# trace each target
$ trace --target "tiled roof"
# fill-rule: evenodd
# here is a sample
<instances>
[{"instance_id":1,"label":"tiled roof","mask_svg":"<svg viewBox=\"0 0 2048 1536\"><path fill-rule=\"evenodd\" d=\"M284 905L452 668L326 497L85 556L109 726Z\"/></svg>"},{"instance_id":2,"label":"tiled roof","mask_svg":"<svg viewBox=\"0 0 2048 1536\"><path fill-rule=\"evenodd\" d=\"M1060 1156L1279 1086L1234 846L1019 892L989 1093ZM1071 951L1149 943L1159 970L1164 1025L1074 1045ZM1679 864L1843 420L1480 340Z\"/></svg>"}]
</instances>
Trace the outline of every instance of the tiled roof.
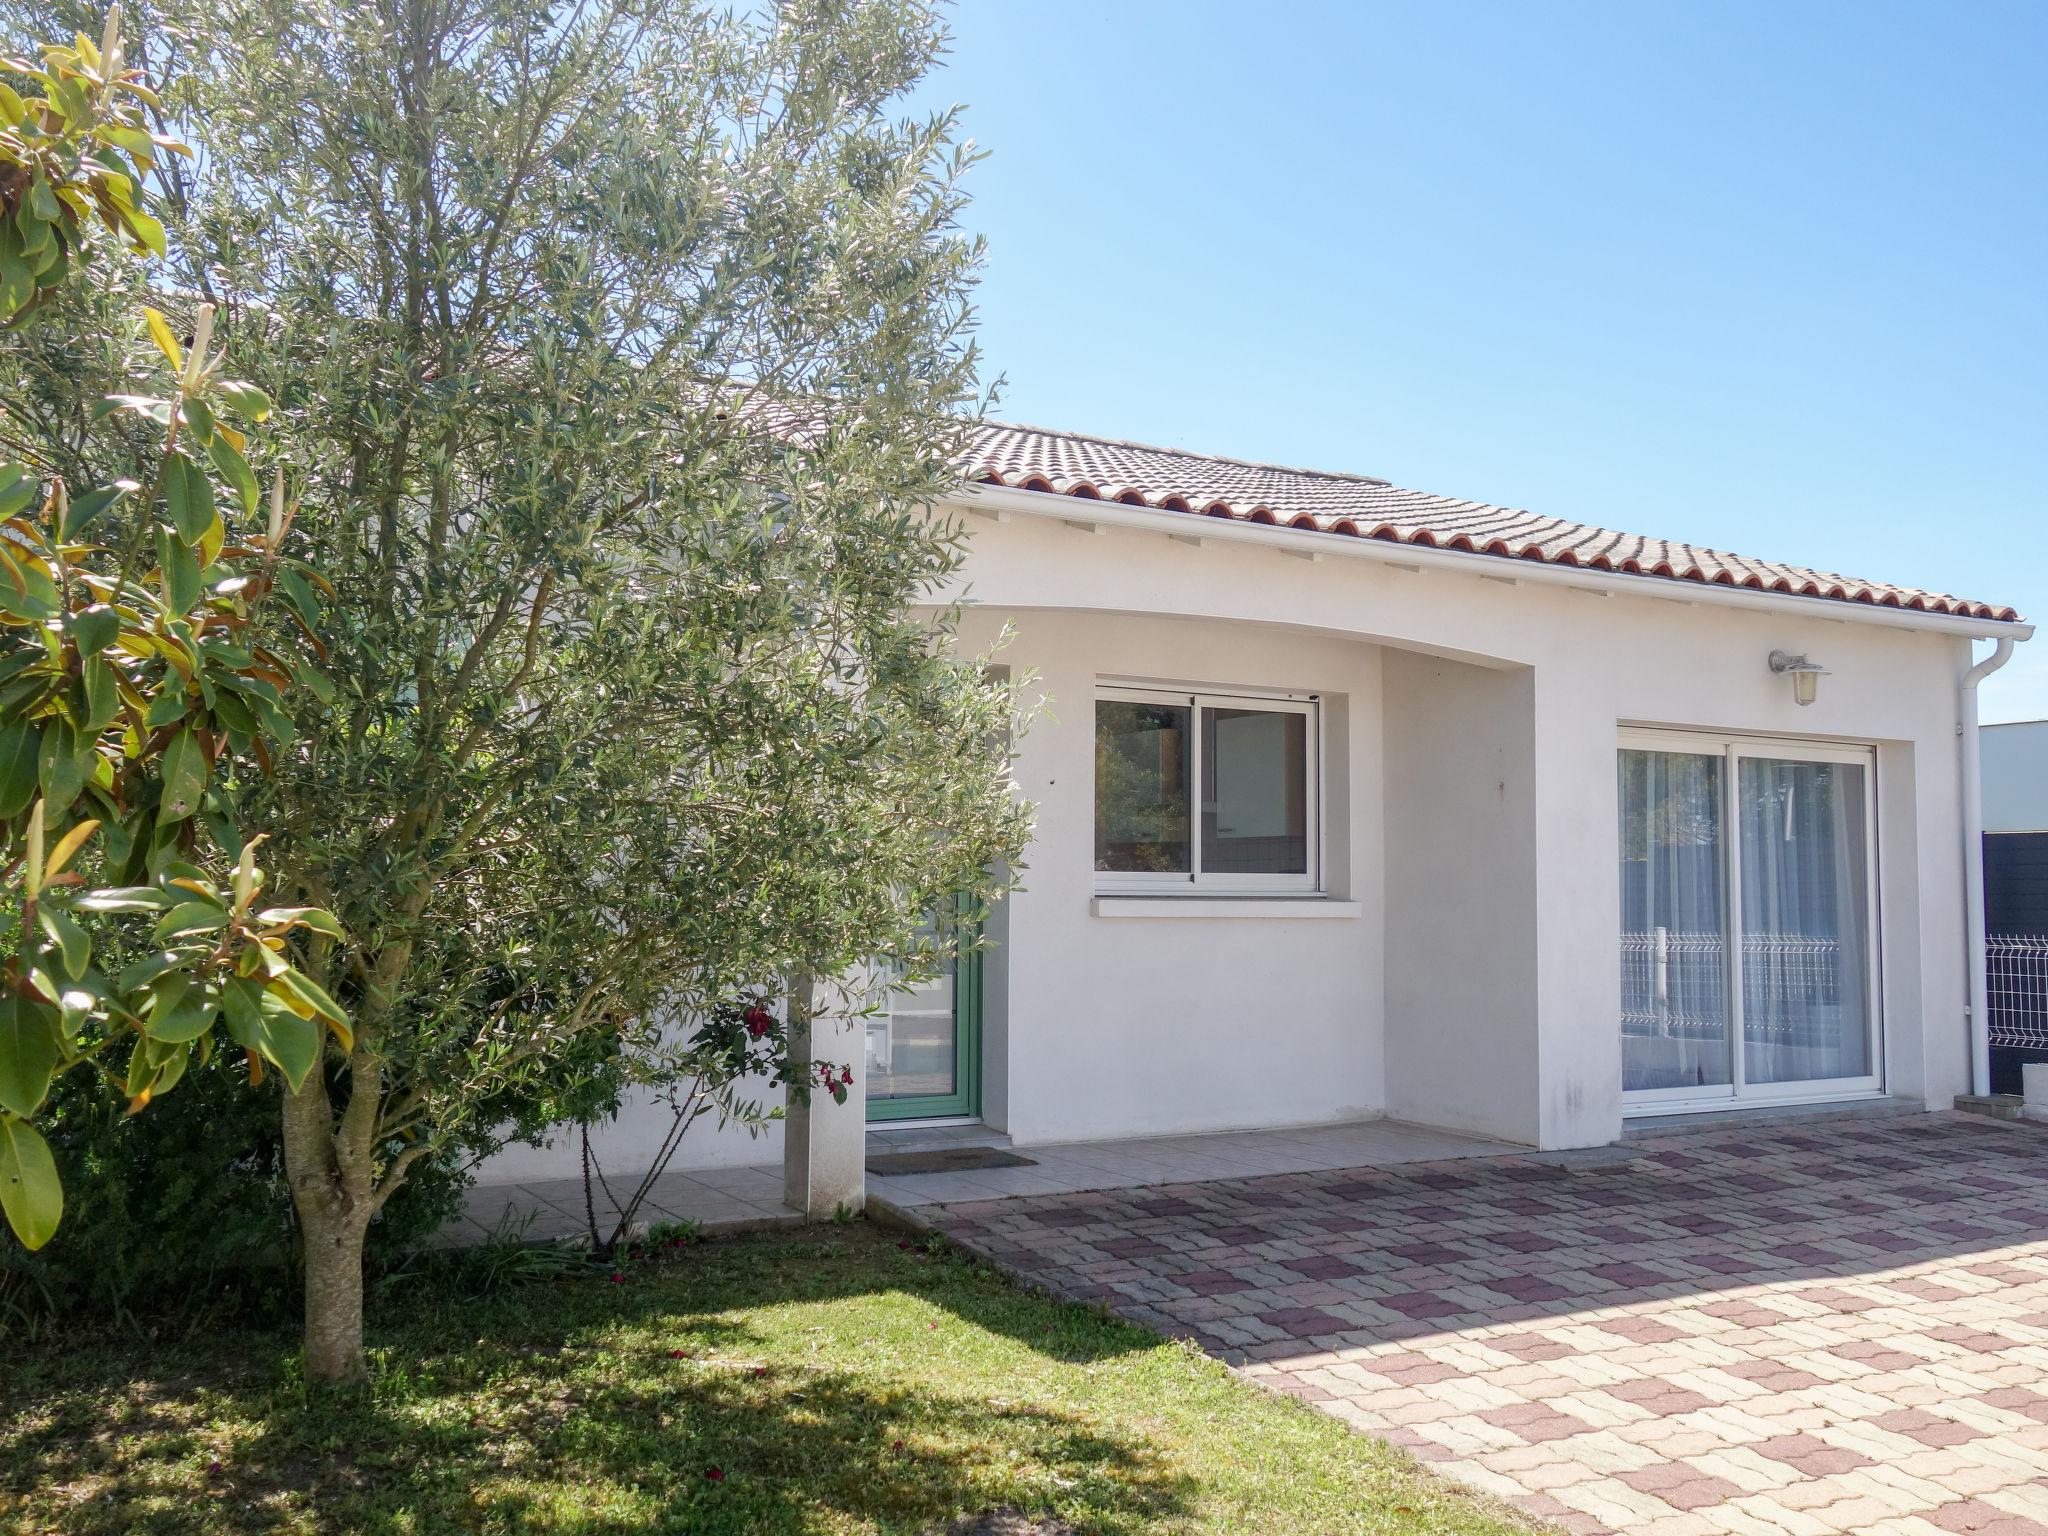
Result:
<instances>
[{"instance_id":1,"label":"tiled roof","mask_svg":"<svg viewBox=\"0 0 2048 1536\"><path fill-rule=\"evenodd\" d=\"M1539 514L1397 488L1379 478L1290 468L988 420L978 425L969 448L968 478L984 484L1302 529L1326 535L1361 537L1609 572L1712 584L2007 622L2020 619L2014 609L1593 527Z\"/></svg>"}]
</instances>

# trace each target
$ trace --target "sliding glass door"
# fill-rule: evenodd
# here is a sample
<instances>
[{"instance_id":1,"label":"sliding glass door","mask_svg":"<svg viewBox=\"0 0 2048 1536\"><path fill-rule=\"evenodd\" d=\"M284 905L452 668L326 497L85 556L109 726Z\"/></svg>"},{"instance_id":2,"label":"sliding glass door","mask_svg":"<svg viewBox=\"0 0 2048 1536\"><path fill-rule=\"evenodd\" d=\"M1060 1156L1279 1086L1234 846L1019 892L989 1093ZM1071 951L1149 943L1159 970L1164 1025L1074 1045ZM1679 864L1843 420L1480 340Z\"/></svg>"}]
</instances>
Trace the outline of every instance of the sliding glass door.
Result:
<instances>
[{"instance_id":1,"label":"sliding glass door","mask_svg":"<svg viewBox=\"0 0 2048 1536\"><path fill-rule=\"evenodd\" d=\"M1628 1108L1640 1111L1734 1102L1815 1098L1876 1091L1881 1085L1877 999L1873 757L1867 750L1648 732L1624 735L1619 761L1623 1087Z\"/></svg>"}]
</instances>

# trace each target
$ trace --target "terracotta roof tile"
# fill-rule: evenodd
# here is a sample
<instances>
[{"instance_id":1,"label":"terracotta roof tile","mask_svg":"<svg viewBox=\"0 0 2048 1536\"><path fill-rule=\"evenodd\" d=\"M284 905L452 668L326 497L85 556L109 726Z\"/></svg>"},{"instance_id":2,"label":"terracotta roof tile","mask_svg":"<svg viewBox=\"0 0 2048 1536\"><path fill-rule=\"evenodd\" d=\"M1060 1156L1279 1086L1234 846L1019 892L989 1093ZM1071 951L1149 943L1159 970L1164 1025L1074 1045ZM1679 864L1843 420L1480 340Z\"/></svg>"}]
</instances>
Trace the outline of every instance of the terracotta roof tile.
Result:
<instances>
[{"instance_id":1,"label":"terracotta roof tile","mask_svg":"<svg viewBox=\"0 0 2048 1536\"><path fill-rule=\"evenodd\" d=\"M1374 477L1291 468L988 420L978 425L969 449L968 476L979 483L1297 528L1326 535L1355 536L1612 572L1739 587L2008 622L2020 620L2014 608L1790 566L1494 506L1402 489Z\"/></svg>"}]
</instances>

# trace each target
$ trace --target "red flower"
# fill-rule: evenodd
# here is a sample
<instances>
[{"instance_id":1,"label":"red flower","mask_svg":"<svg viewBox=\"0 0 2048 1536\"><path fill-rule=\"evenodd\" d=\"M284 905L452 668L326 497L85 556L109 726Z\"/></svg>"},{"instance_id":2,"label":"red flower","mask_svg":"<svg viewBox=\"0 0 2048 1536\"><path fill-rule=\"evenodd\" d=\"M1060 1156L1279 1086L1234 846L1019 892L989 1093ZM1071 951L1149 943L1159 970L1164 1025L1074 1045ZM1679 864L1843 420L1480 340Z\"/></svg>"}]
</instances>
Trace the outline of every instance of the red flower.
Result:
<instances>
[{"instance_id":1,"label":"red flower","mask_svg":"<svg viewBox=\"0 0 2048 1536\"><path fill-rule=\"evenodd\" d=\"M669 1357L675 1359L687 1358L689 1353L685 1350L680 1348L676 1348L669 1351Z\"/></svg>"},{"instance_id":2,"label":"red flower","mask_svg":"<svg viewBox=\"0 0 2048 1536\"><path fill-rule=\"evenodd\" d=\"M625 1283L625 1275L619 1271L613 1271L609 1277L611 1283L616 1284L621 1284Z\"/></svg>"},{"instance_id":3,"label":"red flower","mask_svg":"<svg viewBox=\"0 0 2048 1536\"><path fill-rule=\"evenodd\" d=\"M723 1469L717 1466L712 1466L707 1469L705 1473L707 1480L714 1482L723 1482L725 1475Z\"/></svg>"},{"instance_id":4,"label":"red flower","mask_svg":"<svg viewBox=\"0 0 2048 1536\"><path fill-rule=\"evenodd\" d=\"M744 1021L749 1035L757 1040L770 1032L774 1023L773 1016L765 1006L757 1003L747 1009L744 1015Z\"/></svg>"}]
</instances>

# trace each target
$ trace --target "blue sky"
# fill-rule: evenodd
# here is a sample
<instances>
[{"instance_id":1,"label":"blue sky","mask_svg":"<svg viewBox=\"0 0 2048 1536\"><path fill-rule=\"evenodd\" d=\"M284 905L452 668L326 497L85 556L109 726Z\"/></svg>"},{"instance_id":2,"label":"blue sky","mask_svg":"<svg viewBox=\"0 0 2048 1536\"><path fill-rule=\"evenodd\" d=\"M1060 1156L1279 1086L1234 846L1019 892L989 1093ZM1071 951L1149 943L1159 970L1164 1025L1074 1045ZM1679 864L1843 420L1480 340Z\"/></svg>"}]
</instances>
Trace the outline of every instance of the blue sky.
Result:
<instances>
[{"instance_id":1,"label":"blue sky","mask_svg":"<svg viewBox=\"0 0 2048 1536\"><path fill-rule=\"evenodd\" d=\"M962 0L953 54L920 99L966 105L966 132L991 153L973 174L970 224L991 241L980 334L1009 419L1288 463L1380 474L1404 485L2004 603L2048 620L2048 91L2048 5L2037 3L1500 3L1216 4L1192 0ZM1986 719L2048 717L2048 629L1985 688Z\"/></svg>"}]
</instances>

